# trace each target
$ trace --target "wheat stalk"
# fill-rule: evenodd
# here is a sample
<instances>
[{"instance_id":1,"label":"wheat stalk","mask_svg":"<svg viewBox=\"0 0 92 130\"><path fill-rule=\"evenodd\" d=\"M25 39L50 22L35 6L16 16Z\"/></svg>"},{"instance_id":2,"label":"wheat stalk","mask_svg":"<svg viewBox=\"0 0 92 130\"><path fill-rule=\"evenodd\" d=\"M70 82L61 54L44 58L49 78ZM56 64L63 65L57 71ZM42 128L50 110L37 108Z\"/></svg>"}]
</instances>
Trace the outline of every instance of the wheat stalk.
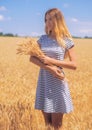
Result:
<instances>
[{"instance_id":1,"label":"wheat stalk","mask_svg":"<svg viewBox=\"0 0 92 130\"><path fill-rule=\"evenodd\" d=\"M44 56L44 54L41 50L39 46L39 45L35 39L31 38L28 40L22 42L24 43L19 43L18 46L17 50L17 54L23 54L32 56L41 57L39 56Z\"/></svg>"}]
</instances>

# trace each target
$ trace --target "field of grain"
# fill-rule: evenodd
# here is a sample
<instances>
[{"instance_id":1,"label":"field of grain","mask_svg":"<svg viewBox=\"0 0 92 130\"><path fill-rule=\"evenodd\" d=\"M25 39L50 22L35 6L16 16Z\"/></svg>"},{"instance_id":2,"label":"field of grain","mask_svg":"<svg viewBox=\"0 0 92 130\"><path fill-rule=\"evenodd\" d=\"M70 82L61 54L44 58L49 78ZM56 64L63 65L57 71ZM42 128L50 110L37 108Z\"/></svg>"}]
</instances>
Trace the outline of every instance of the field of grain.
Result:
<instances>
[{"instance_id":1,"label":"field of grain","mask_svg":"<svg viewBox=\"0 0 92 130\"><path fill-rule=\"evenodd\" d=\"M0 37L0 130L48 130L46 129L44 121L43 116L40 111L34 110L34 106L36 87L37 79L39 71L39 67L38 67L30 62L29 61L29 56L22 56L16 55L16 51L17 43L21 42L24 38ZM91 68L92 62L92 40L90 39L74 39L75 45L75 49L77 56L77 70L65 70L70 87L71 94L73 101L74 106L74 110L72 113L64 115L64 120L63 122L65 130L92 130L92 76L92 66ZM51 130L53 129L52 127Z\"/></svg>"}]
</instances>

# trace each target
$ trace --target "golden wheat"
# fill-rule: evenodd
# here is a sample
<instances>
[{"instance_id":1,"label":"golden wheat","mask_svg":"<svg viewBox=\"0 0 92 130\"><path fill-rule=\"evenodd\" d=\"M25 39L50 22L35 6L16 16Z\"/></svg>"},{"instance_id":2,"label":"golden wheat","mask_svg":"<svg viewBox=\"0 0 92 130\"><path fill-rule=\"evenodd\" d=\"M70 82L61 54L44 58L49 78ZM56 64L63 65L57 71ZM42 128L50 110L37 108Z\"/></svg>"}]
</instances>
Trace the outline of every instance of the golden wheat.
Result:
<instances>
[{"instance_id":1,"label":"golden wheat","mask_svg":"<svg viewBox=\"0 0 92 130\"><path fill-rule=\"evenodd\" d=\"M0 130L47 130L47 127L51 127L49 129L53 130L54 129L50 126L45 127L45 123L41 112L34 109L34 103L35 99L36 87L39 71L39 67L36 66L30 62L29 61L29 56L24 56L23 54L21 58L19 55L16 55L16 43L21 42L26 39L24 38L0 37ZM64 115L64 119L63 123L65 130L91 130L92 128L92 75L92 66L91 68L92 60L92 39L74 39L75 43L75 50L77 54L77 61L78 67L76 71L73 71L65 69L65 72L69 80L69 82L71 94L73 101L74 106L74 110L72 113Z\"/></svg>"},{"instance_id":2,"label":"golden wheat","mask_svg":"<svg viewBox=\"0 0 92 130\"><path fill-rule=\"evenodd\" d=\"M44 54L41 50L37 42L34 38L29 38L31 39L28 39L19 44L18 43L17 54L23 54L32 56L39 57L44 56Z\"/></svg>"}]
</instances>

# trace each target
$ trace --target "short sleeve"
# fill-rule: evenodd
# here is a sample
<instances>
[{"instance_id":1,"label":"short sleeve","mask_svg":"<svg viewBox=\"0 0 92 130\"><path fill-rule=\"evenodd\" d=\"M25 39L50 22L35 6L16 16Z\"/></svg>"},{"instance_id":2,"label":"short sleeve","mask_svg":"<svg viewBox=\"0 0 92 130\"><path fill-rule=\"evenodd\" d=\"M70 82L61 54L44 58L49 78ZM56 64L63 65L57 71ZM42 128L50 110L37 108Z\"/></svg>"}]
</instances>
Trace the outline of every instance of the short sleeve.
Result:
<instances>
[{"instance_id":1,"label":"short sleeve","mask_svg":"<svg viewBox=\"0 0 92 130\"><path fill-rule=\"evenodd\" d=\"M74 47L74 43L73 40L68 38L66 41L66 49L68 50L73 47Z\"/></svg>"},{"instance_id":2,"label":"short sleeve","mask_svg":"<svg viewBox=\"0 0 92 130\"><path fill-rule=\"evenodd\" d=\"M43 34L37 41L40 46L41 46L43 39Z\"/></svg>"}]
</instances>

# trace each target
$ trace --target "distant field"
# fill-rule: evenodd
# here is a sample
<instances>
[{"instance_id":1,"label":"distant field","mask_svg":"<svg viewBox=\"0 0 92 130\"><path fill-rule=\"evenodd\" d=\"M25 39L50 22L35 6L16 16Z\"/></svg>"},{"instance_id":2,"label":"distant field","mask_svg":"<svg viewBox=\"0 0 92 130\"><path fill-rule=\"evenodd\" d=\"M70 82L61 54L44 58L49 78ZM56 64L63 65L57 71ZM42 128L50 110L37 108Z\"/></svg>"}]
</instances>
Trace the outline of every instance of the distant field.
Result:
<instances>
[{"instance_id":1,"label":"distant field","mask_svg":"<svg viewBox=\"0 0 92 130\"><path fill-rule=\"evenodd\" d=\"M39 71L39 67L36 66L29 62L29 56L22 56L16 55L16 51L17 43L22 42L23 38L4 37L0 37L0 130L47 130L45 126L45 125L42 114L38 111L34 109L34 104L36 88L37 79ZM70 70L65 69L66 74L69 81L71 94L73 101L74 106L74 110L72 113L64 115L64 124L65 130L92 130L92 66L91 68L92 62L92 39L74 39L75 45L75 50L77 54L77 57L78 67L76 71ZM52 127L51 130L53 130Z\"/></svg>"}]
</instances>

